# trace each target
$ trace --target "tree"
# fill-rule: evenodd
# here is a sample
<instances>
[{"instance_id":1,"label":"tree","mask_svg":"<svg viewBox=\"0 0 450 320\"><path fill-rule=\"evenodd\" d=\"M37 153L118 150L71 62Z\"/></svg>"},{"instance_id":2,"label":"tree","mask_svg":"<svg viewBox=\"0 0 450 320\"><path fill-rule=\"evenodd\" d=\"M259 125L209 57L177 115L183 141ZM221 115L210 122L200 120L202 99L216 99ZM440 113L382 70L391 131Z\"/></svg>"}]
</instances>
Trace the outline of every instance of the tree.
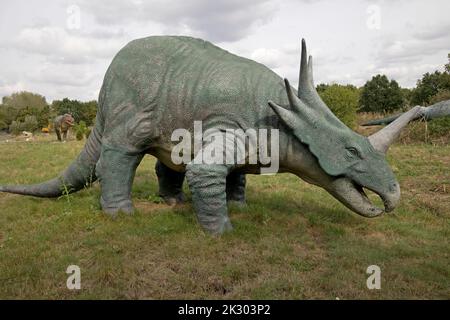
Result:
<instances>
[{"instance_id":1,"label":"tree","mask_svg":"<svg viewBox=\"0 0 450 320\"><path fill-rule=\"evenodd\" d=\"M382 112L384 113L403 108L405 102L403 95L402 90L395 80L388 81L390 80L384 75L379 75L372 77L363 87L359 103L359 111L370 112Z\"/></svg>"},{"instance_id":2,"label":"tree","mask_svg":"<svg viewBox=\"0 0 450 320\"><path fill-rule=\"evenodd\" d=\"M404 103L404 107L407 107L411 105L412 96L413 92L413 89L407 88L401 88Z\"/></svg>"},{"instance_id":3,"label":"tree","mask_svg":"<svg viewBox=\"0 0 450 320\"><path fill-rule=\"evenodd\" d=\"M0 108L0 123L3 128L8 127L12 124L13 121L24 122L27 116L32 116L38 121L38 126L42 127L47 126L50 115L50 110L48 105L44 96L38 94L25 91L21 91L2 98L2 104Z\"/></svg>"},{"instance_id":4,"label":"tree","mask_svg":"<svg viewBox=\"0 0 450 320\"><path fill-rule=\"evenodd\" d=\"M438 95L443 91L450 91L450 52L448 55L449 62L444 66L445 72L436 71L433 73L425 73L422 78L417 81L417 87L413 90L412 99L412 103L418 105L428 105L433 103L436 99L432 98ZM444 93L440 95L446 95Z\"/></svg>"},{"instance_id":5,"label":"tree","mask_svg":"<svg viewBox=\"0 0 450 320\"><path fill-rule=\"evenodd\" d=\"M348 126L352 128L356 123L356 113L358 105L359 96L359 92L357 88L351 85L341 85L335 84L329 85L323 84L319 84L316 89L323 100L326 104L337 117Z\"/></svg>"},{"instance_id":6,"label":"tree","mask_svg":"<svg viewBox=\"0 0 450 320\"><path fill-rule=\"evenodd\" d=\"M447 73L450 73L450 54L449 52L448 57L449 62L445 65L445 69Z\"/></svg>"},{"instance_id":7,"label":"tree","mask_svg":"<svg viewBox=\"0 0 450 320\"><path fill-rule=\"evenodd\" d=\"M64 100L54 100L52 104L52 108L55 113L59 115L63 114L68 113L72 114L76 122L84 121L88 126L92 125L96 115L97 107L97 101L82 102L75 100L71 100L67 98L62 99Z\"/></svg>"},{"instance_id":8,"label":"tree","mask_svg":"<svg viewBox=\"0 0 450 320\"><path fill-rule=\"evenodd\" d=\"M21 109L27 107L34 107L38 109L44 108L47 104L46 100L44 96L38 94L25 91L14 93L9 96L2 97L2 102L3 106L8 107L12 107L16 109Z\"/></svg>"},{"instance_id":9,"label":"tree","mask_svg":"<svg viewBox=\"0 0 450 320\"><path fill-rule=\"evenodd\" d=\"M435 71L434 73L425 73L421 79L417 81L417 87L413 90L412 99L412 103L416 105L426 105L430 104L431 97L435 96L439 91L446 90L450 90L450 73L446 72Z\"/></svg>"}]
</instances>

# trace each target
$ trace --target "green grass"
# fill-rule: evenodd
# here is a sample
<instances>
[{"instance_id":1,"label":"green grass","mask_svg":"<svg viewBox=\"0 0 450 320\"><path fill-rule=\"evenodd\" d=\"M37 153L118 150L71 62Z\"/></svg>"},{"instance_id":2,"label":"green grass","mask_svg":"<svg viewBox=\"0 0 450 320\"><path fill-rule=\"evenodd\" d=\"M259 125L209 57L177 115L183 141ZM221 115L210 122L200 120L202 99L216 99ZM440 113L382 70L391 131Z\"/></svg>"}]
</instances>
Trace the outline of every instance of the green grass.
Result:
<instances>
[{"instance_id":1,"label":"green grass","mask_svg":"<svg viewBox=\"0 0 450 320\"><path fill-rule=\"evenodd\" d=\"M366 219L353 214L321 189L307 184L292 175L282 174L275 176L248 176L247 207L231 206L230 215L235 231L216 239L204 233L198 225L190 203L179 207L167 207L157 196L157 185L154 170L154 158L146 157L138 169L133 189L133 199L138 211L134 216L122 216L113 220L101 213L98 202L99 186L57 199L43 199L0 193L0 298L48 298L52 299L111 298L192 298L319 299L450 298L449 240L450 236L450 146L404 145L391 147L389 160L402 185L402 203L393 213L376 219ZM53 143L48 139L33 142L13 141L0 143L0 183L32 183L53 177L68 165L81 149L84 142ZM374 264L381 267L382 290L368 290L366 286L366 267ZM66 267L72 264L81 266L81 290L70 291L66 287Z\"/></svg>"}]
</instances>

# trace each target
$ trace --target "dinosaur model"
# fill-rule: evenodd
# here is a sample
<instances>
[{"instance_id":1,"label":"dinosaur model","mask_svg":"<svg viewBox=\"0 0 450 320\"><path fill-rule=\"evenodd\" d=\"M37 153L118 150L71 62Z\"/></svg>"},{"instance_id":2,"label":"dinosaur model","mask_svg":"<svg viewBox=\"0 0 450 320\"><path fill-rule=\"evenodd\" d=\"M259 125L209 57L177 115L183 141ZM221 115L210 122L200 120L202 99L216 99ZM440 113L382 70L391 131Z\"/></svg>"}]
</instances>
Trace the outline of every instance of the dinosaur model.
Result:
<instances>
[{"instance_id":1,"label":"dinosaur model","mask_svg":"<svg viewBox=\"0 0 450 320\"><path fill-rule=\"evenodd\" d=\"M98 179L101 187L100 203L104 212L113 216L120 212L133 213L131 193L135 171L145 154L157 157L156 169L161 194L167 202L183 202L182 183L186 177L192 196L193 206L201 226L212 234L220 234L232 228L227 211L227 201L245 201L245 174L259 174L266 164L261 163L236 162L212 163L199 158L199 151L183 155L192 160L184 164L173 160L173 150L177 145L172 136L175 130L182 128L193 134L196 121L201 121L204 132L231 132L231 136L239 130L271 130L278 134L278 150L279 172L290 172L310 183L321 187L353 211L365 217L376 217L395 208L400 200L400 187L385 157L386 150L406 125L420 113L421 108L414 108L368 138L357 134L341 122L322 101L314 87L312 75L312 58L307 59L306 46L303 39L298 91L267 67L254 61L232 54L206 41L189 37L173 36L154 36L131 41L115 56L106 73L100 93L95 126L79 156L56 178L34 185L0 186L0 191L43 197L58 197L67 189L73 193ZM365 194L364 189L372 190L383 200L384 208L376 207ZM204 150L217 142L207 138L203 140L200 150ZM247 160L252 155L246 151L243 157Z\"/></svg>"},{"instance_id":2,"label":"dinosaur model","mask_svg":"<svg viewBox=\"0 0 450 320\"><path fill-rule=\"evenodd\" d=\"M70 127L71 128L74 124L74 119L71 114L65 113L67 114L56 116L53 122L55 132L59 141L62 141L61 137L61 133L62 133L62 137L64 141L67 139L67 133Z\"/></svg>"}]
</instances>

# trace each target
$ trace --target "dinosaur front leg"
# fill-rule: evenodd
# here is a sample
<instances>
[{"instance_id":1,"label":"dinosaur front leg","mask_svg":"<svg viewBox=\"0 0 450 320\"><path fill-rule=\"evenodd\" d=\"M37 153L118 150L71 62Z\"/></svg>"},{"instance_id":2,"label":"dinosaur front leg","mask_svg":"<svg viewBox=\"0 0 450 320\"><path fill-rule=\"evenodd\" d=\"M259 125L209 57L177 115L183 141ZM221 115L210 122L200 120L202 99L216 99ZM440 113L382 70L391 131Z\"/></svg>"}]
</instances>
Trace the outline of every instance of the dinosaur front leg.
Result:
<instances>
[{"instance_id":1,"label":"dinosaur front leg","mask_svg":"<svg viewBox=\"0 0 450 320\"><path fill-rule=\"evenodd\" d=\"M58 141L62 141L60 131L59 129L55 127L55 132L57 136Z\"/></svg>"},{"instance_id":2,"label":"dinosaur front leg","mask_svg":"<svg viewBox=\"0 0 450 320\"><path fill-rule=\"evenodd\" d=\"M245 204L245 191L246 179L245 174L235 172L231 172L227 177L226 182L226 187L227 201L233 201L237 202L241 204Z\"/></svg>"},{"instance_id":3,"label":"dinosaur front leg","mask_svg":"<svg viewBox=\"0 0 450 320\"><path fill-rule=\"evenodd\" d=\"M67 131L69 130L64 130L62 131L63 135L63 140L66 141L67 139Z\"/></svg>"},{"instance_id":4,"label":"dinosaur front leg","mask_svg":"<svg viewBox=\"0 0 450 320\"><path fill-rule=\"evenodd\" d=\"M130 214L134 211L131 199L131 191L136 169L143 157L143 154L131 154L121 149L103 145L99 161L96 166L96 174L99 179L101 187L101 203L103 211L115 217L119 211Z\"/></svg>"},{"instance_id":5,"label":"dinosaur front leg","mask_svg":"<svg viewBox=\"0 0 450 320\"><path fill-rule=\"evenodd\" d=\"M183 203L185 199L182 189L185 173L181 173L173 170L166 166L158 160L155 166L155 171L158 179L159 187L159 196L164 199L165 202L170 205L178 203Z\"/></svg>"},{"instance_id":6,"label":"dinosaur front leg","mask_svg":"<svg viewBox=\"0 0 450 320\"><path fill-rule=\"evenodd\" d=\"M229 169L226 165L208 164L196 164L192 162L186 166L186 175L190 190L191 190L194 209L197 215L199 223L204 229L213 234L221 234L226 231L231 230L232 226L229 219L227 211L226 192L226 179Z\"/></svg>"}]
</instances>

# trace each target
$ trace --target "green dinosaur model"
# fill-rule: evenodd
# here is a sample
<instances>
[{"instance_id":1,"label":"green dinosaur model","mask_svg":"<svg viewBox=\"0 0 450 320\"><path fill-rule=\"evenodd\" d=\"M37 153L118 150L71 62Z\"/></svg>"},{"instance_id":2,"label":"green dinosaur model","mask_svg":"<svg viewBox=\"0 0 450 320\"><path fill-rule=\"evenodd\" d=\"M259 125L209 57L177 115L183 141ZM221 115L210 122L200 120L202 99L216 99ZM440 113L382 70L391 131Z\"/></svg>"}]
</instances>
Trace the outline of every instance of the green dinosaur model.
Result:
<instances>
[{"instance_id":1,"label":"green dinosaur model","mask_svg":"<svg viewBox=\"0 0 450 320\"><path fill-rule=\"evenodd\" d=\"M416 118L412 119L414 121L419 120L423 120L427 121L432 120L437 118L448 117L450 116L450 100L446 100L434 104L430 106L421 108L421 112L418 114ZM372 120L361 125L363 126L367 126L384 125L388 124L392 122L401 116L401 114L390 116L385 118Z\"/></svg>"},{"instance_id":2,"label":"green dinosaur model","mask_svg":"<svg viewBox=\"0 0 450 320\"><path fill-rule=\"evenodd\" d=\"M208 42L195 38L175 36L156 36L132 41L116 55L106 73L99 97L99 104L95 126L78 158L56 178L36 185L1 186L0 191L43 197L56 197L62 194L65 185L71 192L79 190L98 178L101 188L101 204L104 211L113 216L120 211L131 213L133 209L131 198L132 184L136 169L145 154L150 154L158 158L156 169L160 185L160 193L167 202L183 201L181 185L185 174L192 194L193 205L201 226L213 234L219 234L232 228L227 213L227 200L244 201L245 174L260 173L264 163L211 163L198 160L199 152L188 155L193 160L187 163L174 162L172 152L176 145L172 138L173 132L181 127L194 134L194 121L202 121L203 130L215 130L222 133L231 130L265 129L278 131L279 172L290 172L310 183L320 186L353 211L365 217L373 217L394 209L400 198L399 185L385 158L387 147L398 135L400 131L420 111L416 107L370 138L359 135L347 127L330 111L317 94L312 79L312 58L307 61L305 41L302 42L301 66L298 91L264 65L230 53ZM371 190L380 196L384 202L384 210L373 205L364 193L363 188ZM215 142L203 139L203 150ZM248 159L251 154L245 153L243 158Z\"/></svg>"}]
</instances>

